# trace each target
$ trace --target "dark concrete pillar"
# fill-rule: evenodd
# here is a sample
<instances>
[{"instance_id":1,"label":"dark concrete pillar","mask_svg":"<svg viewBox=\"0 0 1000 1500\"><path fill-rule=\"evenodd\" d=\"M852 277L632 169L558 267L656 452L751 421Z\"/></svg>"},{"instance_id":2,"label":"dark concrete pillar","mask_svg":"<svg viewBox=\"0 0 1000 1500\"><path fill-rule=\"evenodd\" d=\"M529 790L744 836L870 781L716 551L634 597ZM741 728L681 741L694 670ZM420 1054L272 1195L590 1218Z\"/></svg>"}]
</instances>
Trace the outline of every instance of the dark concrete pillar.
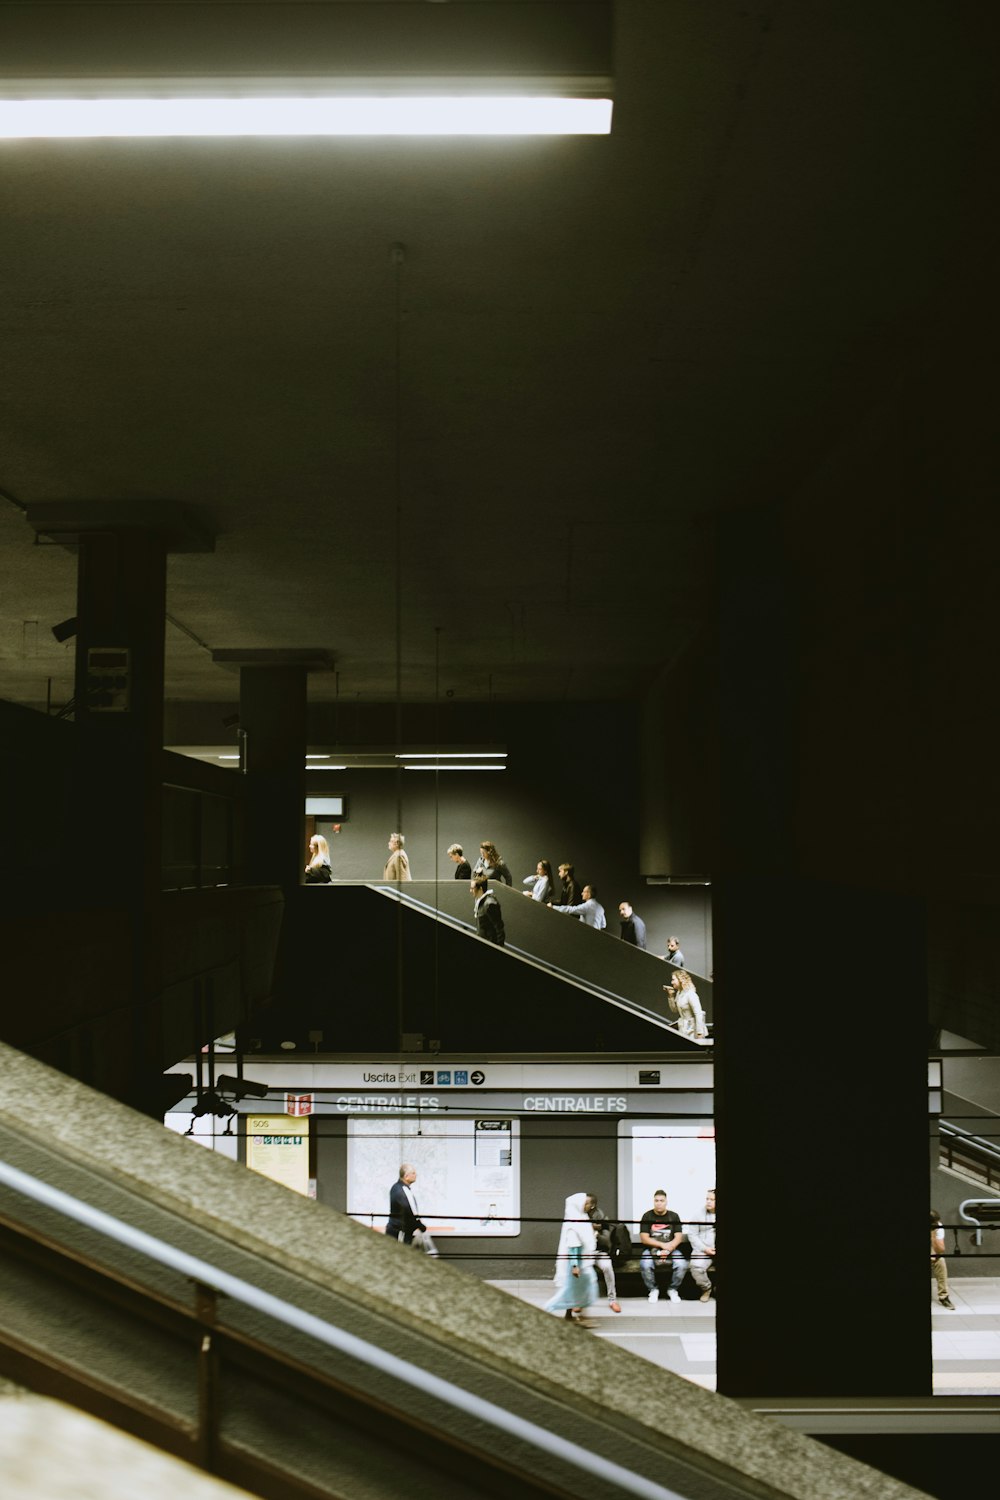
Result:
<instances>
[{"instance_id":1,"label":"dark concrete pillar","mask_svg":"<svg viewBox=\"0 0 1000 1500\"><path fill-rule=\"evenodd\" d=\"M719 718L721 830L713 875L718 1182L722 1264L718 1316L718 1386L726 1395L921 1395L930 1393L930 1300L927 1253L926 958L922 903L899 874L874 857L866 833L877 793L858 768L869 754L874 764L898 725L874 695L867 716L844 704L841 755L816 752L813 736L815 713L840 692L836 621L816 599L817 582L790 553L785 518L776 507L727 517L720 543ZM824 808L833 791L826 768L852 760L857 799L832 831ZM814 652L817 629L835 645Z\"/></svg>"},{"instance_id":2,"label":"dark concrete pillar","mask_svg":"<svg viewBox=\"0 0 1000 1500\"><path fill-rule=\"evenodd\" d=\"M639 870L646 877L685 877L709 872L716 836L717 775L714 726L716 698L715 664L708 635L689 643L676 659L665 665L648 688L641 705L639 721Z\"/></svg>"},{"instance_id":3,"label":"dark concrete pillar","mask_svg":"<svg viewBox=\"0 0 1000 1500\"><path fill-rule=\"evenodd\" d=\"M101 1028L98 1017L85 1046L89 1060L82 1072L93 1082L142 1109L152 1108L149 1084L162 1070L158 1005L161 988L161 892L163 789L163 711L166 562L169 551L212 551L212 539L185 507L168 502L45 502L29 508L28 519L39 533L78 552L78 578L74 707L76 758L74 826L52 832L65 847L66 863L60 877L73 883L73 905L93 911L93 921L127 932L114 974L109 976L109 993L130 993L129 1024Z\"/></svg>"},{"instance_id":4,"label":"dark concrete pillar","mask_svg":"<svg viewBox=\"0 0 1000 1500\"><path fill-rule=\"evenodd\" d=\"M329 669L332 659L323 649L279 650L226 650L214 652L214 660L240 669L240 729L246 785L246 815L247 874L251 884L280 884L287 894L301 885L306 856L304 833L306 783L305 758L307 747L307 674L312 669Z\"/></svg>"},{"instance_id":5,"label":"dark concrete pillar","mask_svg":"<svg viewBox=\"0 0 1000 1500\"><path fill-rule=\"evenodd\" d=\"M137 530L84 533L79 544L75 693L75 713L83 772L79 813L87 829L88 865L95 892L113 892L148 908L160 890L163 697L166 569L166 545L159 533Z\"/></svg>"},{"instance_id":6,"label":"dark concrete pillar","mask_svg":"<svg viewBox=\"0 0 1000 1500\"><path fill-rule=\"evenodd\" d=\"M299 884L305 862L303 832L304 828L307 679L305 667L242 667L240 675L240 725L244 746L248 823L248 870L252 884L279 884L288 891Z\"/></svg>"}]
</instances>

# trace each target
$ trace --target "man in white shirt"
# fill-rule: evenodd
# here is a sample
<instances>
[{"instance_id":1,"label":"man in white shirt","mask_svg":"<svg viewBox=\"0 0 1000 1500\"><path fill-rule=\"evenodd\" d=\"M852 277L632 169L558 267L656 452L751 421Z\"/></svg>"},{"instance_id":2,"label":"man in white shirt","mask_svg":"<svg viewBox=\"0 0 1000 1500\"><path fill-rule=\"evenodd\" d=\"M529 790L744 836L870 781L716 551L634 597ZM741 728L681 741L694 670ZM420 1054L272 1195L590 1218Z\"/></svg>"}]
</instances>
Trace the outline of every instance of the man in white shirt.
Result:
<instances>
[{"instance_id":1,"label":"man in white shirt","mask_svg":"<svg viewBox=\"0 0 1000 1500\"><path fill-rule=\"evenodd\" d=\"M551 908L564 914L577 915L582 922L591 927L600 930L606 928L606 918L603 906L597 901L595 888L588 884L584 886L582 891L583 901L577 905L556 905Z\"/></svg>"},{"instance_id":2,"label":"man in white shirt","mask_svg":"<svg viewBox=\"0 0 1000 1500\"><path fill-rule=\"evenodd\" d=\"M713 1292L712 1283L708 1273L709 1264L714 1262L716 1254L716 1193L714 1188L706 1191L704 1222L694 1223L685 1226L685 1233L691 1248L690 1274L700 1290L700 1301L707 1303L711 1299Z\"/></svg>"},{"instance_id":3,"label":"man in white shirt","mask_svg":"<svg viewBox=\"0 0 1000 1500\"><path fill-rule=\"evenodd\" d=\"M954 1310L954 1304L950 1301L948 1277L944 1256L945 1248L945 1232L940 1215L932 1208L930 1212L930 1240L932 1273L935 1279L939 1304L949 1310Z\"/></svg>"}]
</instances>

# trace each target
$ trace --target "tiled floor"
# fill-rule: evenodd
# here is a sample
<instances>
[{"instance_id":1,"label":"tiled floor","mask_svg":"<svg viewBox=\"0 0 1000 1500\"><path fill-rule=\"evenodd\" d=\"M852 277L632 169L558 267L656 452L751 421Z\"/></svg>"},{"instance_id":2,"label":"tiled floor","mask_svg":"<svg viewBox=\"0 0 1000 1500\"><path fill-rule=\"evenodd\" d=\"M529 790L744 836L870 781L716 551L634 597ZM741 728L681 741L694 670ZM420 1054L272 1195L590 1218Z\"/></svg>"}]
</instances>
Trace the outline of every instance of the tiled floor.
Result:
<instances>
[{"instance_id":1,"label":"tiled floor","mask_svg":"<svg viewBox=\"0 0 1000 1500\"><path fill-rule=\"evenodd\" d=\"M1000 1395L1000 1278L951 1278L952 1312L939 1307L931 1297L934 1392L943 1395ZM652 1304L641 1297L622 1300L622 1314L613 1314L603 1301L587 1312L597 1321L595 1336L605 1338L651 1362L712 1390L715 1386L715 1302L669 1302L664 1298ZM492 1284L541 1308L555 1290L551 1282L526 1281L497 1281Z\"/></svg>"}]
</instances>

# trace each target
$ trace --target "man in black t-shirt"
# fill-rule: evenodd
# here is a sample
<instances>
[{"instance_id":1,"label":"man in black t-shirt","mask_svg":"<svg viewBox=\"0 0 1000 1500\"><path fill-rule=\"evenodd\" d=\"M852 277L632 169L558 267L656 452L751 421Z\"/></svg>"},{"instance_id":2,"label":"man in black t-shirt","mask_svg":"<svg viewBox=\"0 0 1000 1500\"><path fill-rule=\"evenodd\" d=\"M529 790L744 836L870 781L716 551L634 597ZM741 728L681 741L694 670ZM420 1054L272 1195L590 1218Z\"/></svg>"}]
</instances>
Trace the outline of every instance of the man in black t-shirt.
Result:
<instances>
[{"instance_id":1,"label":"man in black t-shirt","mask_svg":"<svg viewBox=\"0 0 1000 1500\"><path fill-rule=\"evenodd\" d=\"M679 1301L678 1289L689 1267L689 1260L685 1258L680 1248L684 1240L683 1228L679 1216L667 1207L667 1195L665 1190L659 1189L654 1193L653 1208L642 1216L640 1227L640 1240L643 1246L640 1262L640 1271L649 1302L658 1301L659 1293L656 1282L656 1268L670 1269L672 1273L667 1295L671 1301Z\"/></svg>"}]
</instances>

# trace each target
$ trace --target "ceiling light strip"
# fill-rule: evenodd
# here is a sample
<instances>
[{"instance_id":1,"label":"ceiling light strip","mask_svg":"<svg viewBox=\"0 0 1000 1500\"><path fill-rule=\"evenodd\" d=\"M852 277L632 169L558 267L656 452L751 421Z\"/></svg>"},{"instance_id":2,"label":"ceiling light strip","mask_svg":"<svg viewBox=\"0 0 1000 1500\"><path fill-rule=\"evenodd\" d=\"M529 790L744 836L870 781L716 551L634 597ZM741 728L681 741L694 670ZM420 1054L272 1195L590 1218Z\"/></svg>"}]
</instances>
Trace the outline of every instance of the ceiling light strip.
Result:
<instances>
[{"instance_id":1,"label":"ceiling light strip","mask_svg":"<svg viewBox=\"0 0 1000 1500\"><path fill-rule=\"evenodd\" d=\"M467 760L478 759L506 759L508 752L484 752L465 751L461 752L399 752L395 754L395 759L412 760L432 760L455 759Z\"/></svg>"},{"instance_id":2,"label":"ceiling light strip","mask_svg":"<svg viewBox=\"0 0 1000 1500\"><path fill-rule=\"evenodd\" d=\"M612 106L611 99L538 95L452 95L365 96L273 97L0 98L0 138L54 138L304 136L529 136L610 133Z\"/></svg>"},{"instance_id":3,"label":"ceiling light strip","mask_svg":"<svg viewBox=\"0 0 1000 1500\"><path fill-rule=\"evenodd\" d=\"M502 764L489 763L469 764L461 764L450 763L446 764L404 764L402 769L408 771L472 771L477 772L506 771L507 767Z\"/></svg>"}]
</instances>

